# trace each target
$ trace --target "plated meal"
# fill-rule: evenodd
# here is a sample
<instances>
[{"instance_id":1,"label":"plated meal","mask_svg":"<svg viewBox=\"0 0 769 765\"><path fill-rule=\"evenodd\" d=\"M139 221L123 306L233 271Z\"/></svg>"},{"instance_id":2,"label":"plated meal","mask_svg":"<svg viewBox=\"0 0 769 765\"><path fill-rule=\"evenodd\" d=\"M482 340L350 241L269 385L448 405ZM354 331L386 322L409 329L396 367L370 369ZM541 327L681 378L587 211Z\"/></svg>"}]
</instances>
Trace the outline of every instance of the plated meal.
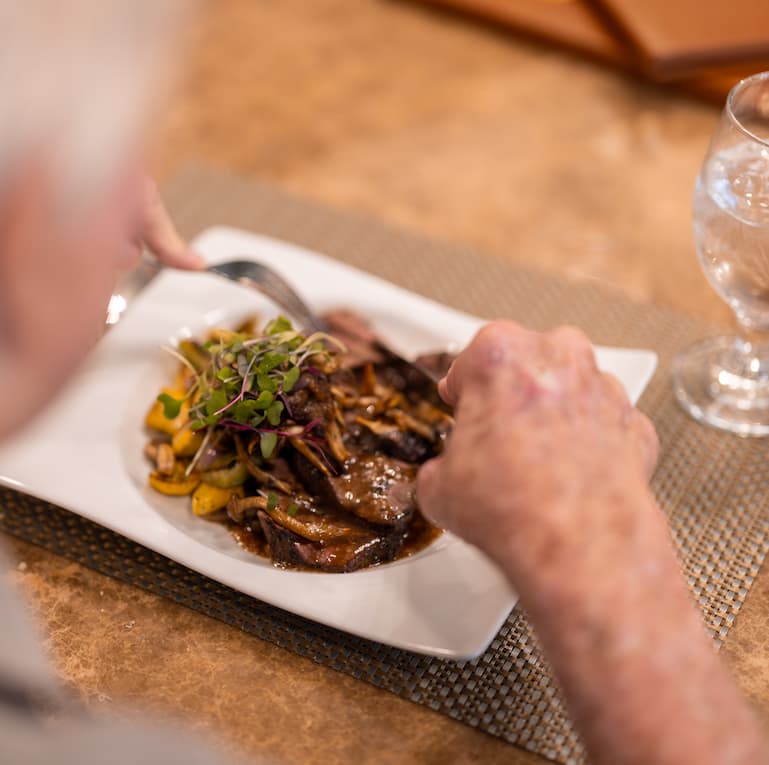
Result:
<instances>
[{"instance_id":1,"label":"plated meal","mask_svg":"<svg viewBox=\"0 0 769 765\"><path fill-rule=\"evenodd\" d=\"M150 466L143 453L148 437L144 416L162 388L172 387L178 361L157 349L164 344L177 349L184 339L205 338L211 327L236 327L241 318L255 312L268 319L275 314L275 306L250 290L216 276L167 270L138 295L117 326L106 334L79 375L45 414L0 449L0 484L68 509L247 596L323 624L383 644L435 656L466 659L479 655L490 643L517 600L503 574L475 548L446 532L418 553L385 565L372 565L342 576L319 574L317 569L277 566L236 544L227 528L226 509L205 517L191 513L191 496L163 496L148 485ZM230 228L216 227L201 234L192 245L212 263L231 260L233 254L265 263L290 281L316 312L324 313L341 303L366 318L376 334L410 360L435 349L457 350L467 345L484 322L311 250L286 242ZM595 350L600 368L617 376L635 402L655 369L656 357L650 351L599 347ZM350 353L371 346L370 337L357 343L343 337ZM292 447L284 443L280 451L290 455ZM205 522L218 514L223 522ZM373 363L386 366L386 357Z\"/></svg>"},{"instance_id":2,"label":"plated meal","mask_svg":"<svg viewBox=\"0 0 769 765\"><path fill-rule=\"evenodd\" d=\"M156 491L189 502L193 515L226 524L241 547L271 559L277 566L333 572L348 572L400 558L425 547L441 533L424 519L416 506L415 485L418 465L439 454L454 421L429 377L383 348L361 318L350 312L337 311L328 316L329 332L306 335L296 330L285 317L276 317L260 328L252 318L233 330L216 329L200 340L183 339L175 349L167 349L179 362L175 378L160 393L144 420L151 435L144 452L152 465L148 483ZM451 358L445 353L422 359L437 372L445 371Z\"/></svg>"}]
</instances>

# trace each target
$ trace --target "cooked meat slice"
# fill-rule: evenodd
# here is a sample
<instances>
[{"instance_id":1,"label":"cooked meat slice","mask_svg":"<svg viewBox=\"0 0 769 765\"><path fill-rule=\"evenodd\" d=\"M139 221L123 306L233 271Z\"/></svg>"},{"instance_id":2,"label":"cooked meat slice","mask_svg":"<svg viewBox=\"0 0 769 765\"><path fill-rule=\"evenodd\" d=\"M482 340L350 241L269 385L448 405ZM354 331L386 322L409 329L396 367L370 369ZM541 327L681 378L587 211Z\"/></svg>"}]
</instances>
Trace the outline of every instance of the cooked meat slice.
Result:
<instances>
[{"instance_id":1,"label":"cooked meat slice","mask_svg":"<svg viewBox=\"0 0 769 765\"><path fill-rule=\"evenodd\" d=\"M328 326L330 333L343 342L348 351L340 360L343 367L348 369L362 365L369 362L377 364L384 361L384 355L377 347L378 339L366 321L359 314L348 310L340 309L326 313L323 318Z\"/></svg>"},{"instance_id":2,"label":"cooked meat slice","mask_svg":"<svg viewBox=\"0 0 769 765\"><path fill-rule=\"evenodd\" d=\"M386 358L386 363L377 366L376 373L378 382L383 388L401 392L412 405L421 400L428 400L439 406L443 406L437 391L437 385L426 373L396 357L391 356Z\"/></svg>"},{"instance_id":3,"label":"cooked meat slice","mask_svg":"<svg viewBox=\"0 0 769 765\"><path fill-rule=\"evenodd\" d=\"M409 521L416 507L415 492L417 466L381 455L356 457L348 461L342 474L329 479L340 507L359 516L372 523L395 526L401 526Z\"/></svg>"},{"instance_id":4,"label":"cooked meat slice","mask_svg":"<svg viewBox=\"0 0 769 765\"><path fill-rule=\"evenodd\" d=\"M345 442L350 450L358 454L368 454L383 453L403 462L421 463L434 456L437 452L433 445L415 433L401 430L393 422L392 427L377 432L358 421L352 421L345 428Z\"/></svg>"},{"instance_id":5,"label":"cooked meat slice","mask_svg":"<svg viewBox=\"0 0 769 765\"><path fill-rule=\"evenodd\" d=\"M403 533L399 531L387 531L373 532L366 539L339 539L329 543L309 541L274 522L266 512L259 512L260 525L270 547L273 562L289 566L310 567L333 573L349 572L372 565L393 560L403 542Z\"/></svg>"},{"instance_id":6,"label":"cooked meat slice","mask_svg":"<svg viewBox=\"0 0 769 765\"><path fill-rule=\"evenodd\" d=\"M432 445L419 435L410 431L394 430L381 439L381 449L384 453L404 462L421 463L434 456L436 452Z\"/></svg>"},{"instance_id":7,"label":"cooked meat slice","mask_svg":"<svg viewBox=\"0 0 769 765\"><path fill-rule=\"evenodd\" d=\"M321 542L325 544L341 540L364 542L377 532L370 525L351 514L331 509L320 511L309 497L303 496L290 499L283 497L277 498L274 507L267 506L263 508L273 522L309 541Z\"/></svg>"},{"instance_id":8,"label":"cooked meat slice","mask_svg":"<svg viewBox=\"0 0 769 765\"><path fill-rule=\"evenodd\" d=\"M295 462L296 471L306 488L318 497L321 503L351 513L373 524L399 528L403 528L411 518L415 509L415 483L417 466L381 455L353 457L346 462L340 475L334 476L325 475L298 453Z\"/></svg>"},{"instance_id":9,"label":"cooked meat slice","mask_svg":"<svg viewBox=\"0 0 769 765\"><path fill-rule=\"evenodd\" d=\"M334 400L330 388L330 383L328 377L320 374L315 374L310 371L304 371L289 394L284 397L291 419L300 424L307 424L315 420L325 423L334 419Z\"/></svg>"}]
</instances>

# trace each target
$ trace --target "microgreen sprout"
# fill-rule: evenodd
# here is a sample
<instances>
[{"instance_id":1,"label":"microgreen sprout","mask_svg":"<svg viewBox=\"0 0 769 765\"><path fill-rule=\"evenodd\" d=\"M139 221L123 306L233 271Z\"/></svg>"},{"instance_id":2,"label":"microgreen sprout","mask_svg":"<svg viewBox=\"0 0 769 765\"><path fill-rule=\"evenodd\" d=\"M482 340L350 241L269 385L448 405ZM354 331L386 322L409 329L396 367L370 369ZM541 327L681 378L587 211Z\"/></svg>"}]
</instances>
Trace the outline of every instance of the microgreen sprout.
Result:
<instances>
[{"instance_id":1,"label":"microgreen sprout","mask_svg":"<svg viewBox=\"0 0 769 765\"><path fill-rule=\"evenodd\" d=\"M175 419L180 413L184 399L177 399L164 392L157 396L157 400L163 405L163 410L164 416L168 419Z\"/></svg>"},{"instance_id":2,"label":"microgreen sprout","mask_svg":"<svg viewBox=\"0 0 769 765\"><path fill-rule=\"evenodd\" d=\"M173 349L166 349L192 371L194 378L193 386L184 399L177 399L164 392L157 399L163 404L165 416L171 419L179 414L183 401L190 399L190 428L195 431L217 428L238 432L246 431L259 435L259 449L263 459L268 460L274 456L279 438L290 434L281 429L281 425L291 414L286 397L294 388L304 371L312 366L325 364L330 360L329 346L337 346L344 350L340 343L325 333L316 332L306 337L295 329L287 318L279 316L266 325L261 335L256 337L235 333L209 341L202 347L181 347L179 352ZM201 364L201 355L206 362Z\"/></svg>"},{"instance_id":3,"label":"microgreen sprout","mask_svg":"<svg viewBox=\"0 0 769 765\"><path fill-rule=\"evenodd\" d=\"M195 378L195 382L187 391L183 398L178 399L164 392L157 396L157 400L162 404L164 416L168 419L174 419L180 414L182 405L186 401L194 394L197 389L199 382L199 375L193 364L181 353L167 346L162 346L162 350L175 358L191 371Z\"/></svg>"},{"instance_id":4,"label":"microgreen sprout","mask_svg":"<svg viewBox=\"0 0 769 765\"><path fill-rule=\"evenodd\" d=\"M330 356L323 341L339 344L322 332L305 337L293 328L289 320L281 316L267 324L262 335L256 338L234 333L228 341L210 341L205 348L210 356L210 365L198 375L199 398L189 411L194 429L219 425L223 427L247 426L262 434L261 451L265 460L270 457L277 442L277 435L270 431L281 424L286 408L282 398L294 388L308 359L320 356L326 360Z\"/></svg>"},{"instance_id":5,"label":"microgreen sprout","mask_svg":"<svg viewBox=\"0 0 769 765\"><path fill-rule=\"evenodd\" d=\"M192 373L192 382L182 399L165 392L157 396L166 418L173 419L179 415L183 404L189 401L189 428L194 431L205 431L203 441L186 469L188 475L195 469L204 451L209 448L214 431L249 432L258 438L259 452L263 460L273 459L281 438L300 438L312 442L319 440L310 433L321 421L314 420L297 431L295 424L287 430L285 422L293 417L287 398L296 385L304 371L313 372L330 361L329 347L336 346L344 351L344 346L328 334L317 332L306 337L295 329L287 318L280 316L267 324L259 337L238 333L223 333L201 346L189 340L180 341L178 350L165 347L166 351L184 365Z\"/></svg>"}]
</instances>

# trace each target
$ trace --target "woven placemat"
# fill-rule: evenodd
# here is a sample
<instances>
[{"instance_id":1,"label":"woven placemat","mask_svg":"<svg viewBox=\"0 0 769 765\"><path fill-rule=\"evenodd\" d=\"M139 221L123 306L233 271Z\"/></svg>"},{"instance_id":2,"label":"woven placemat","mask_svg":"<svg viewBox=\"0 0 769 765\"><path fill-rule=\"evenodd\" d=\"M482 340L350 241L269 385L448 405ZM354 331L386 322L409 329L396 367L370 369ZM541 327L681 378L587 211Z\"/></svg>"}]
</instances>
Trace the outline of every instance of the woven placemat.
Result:
<instances>
[{"instance_id":1,"label":"woven placemat","mask_svg":"<svg viewBox=\"0 0 769 765\"><path fill-rule=\"evenodd\" d=\"M540 329L567 322L584 328L596 343L654 348L660 356L659 369L639 404L658 427L662 445L660 463L652 484L659 501L669 517L683 566L717 645L724 640L769 548L768 440L744 440L701 427L684 415L674 402L669 381L669 363L677 350L714 330L701 322L636 302L595 283L571 283L497 259L415 236L363 217L341 214L259 184L201 168L192 168L177 179L166 195L183 233L190 236L211 225L228 223L307 246L379 275L432 298L478 315L510 317ZM94 569L207 614L303 656L366 681L556 761L575 764L586 762L583 749L565 711L556 685L523 613L515 609L485 654L472 662L456 662L423 657L349 636L266 605L212 581L73 514L4 488L0 493L0 529L75 560Z\"/></svg>"}]
</instances>

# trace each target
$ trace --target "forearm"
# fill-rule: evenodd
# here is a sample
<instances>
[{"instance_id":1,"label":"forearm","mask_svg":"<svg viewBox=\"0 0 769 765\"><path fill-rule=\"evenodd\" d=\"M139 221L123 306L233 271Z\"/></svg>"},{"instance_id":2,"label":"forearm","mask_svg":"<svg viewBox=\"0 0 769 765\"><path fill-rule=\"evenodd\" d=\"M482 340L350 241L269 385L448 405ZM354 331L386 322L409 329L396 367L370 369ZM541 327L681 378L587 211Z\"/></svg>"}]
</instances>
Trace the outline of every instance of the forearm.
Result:
<instances>
[{"instance_id":1,"label":"forearm","mask_svg":"<svg viewBox=\"0 0 769 765\"><path fill-rule=\"evenodd\" d=\"M563 546L561 555L574 558L550 563L561 575L538 577L541 584L523 603L530 615L594 763L661 765L687 763L744 765L769 762L766 745L753 715L717 656L679 570L664 520L656 507L638 507L619 515L633 527L624 526L619 534L606 533L606 543L593 546L589 554ZM596 514L611 519L617 516L616 506ZM653 503L645 492L639 492L631 501Z\"/></svg>"}]
</instances>

